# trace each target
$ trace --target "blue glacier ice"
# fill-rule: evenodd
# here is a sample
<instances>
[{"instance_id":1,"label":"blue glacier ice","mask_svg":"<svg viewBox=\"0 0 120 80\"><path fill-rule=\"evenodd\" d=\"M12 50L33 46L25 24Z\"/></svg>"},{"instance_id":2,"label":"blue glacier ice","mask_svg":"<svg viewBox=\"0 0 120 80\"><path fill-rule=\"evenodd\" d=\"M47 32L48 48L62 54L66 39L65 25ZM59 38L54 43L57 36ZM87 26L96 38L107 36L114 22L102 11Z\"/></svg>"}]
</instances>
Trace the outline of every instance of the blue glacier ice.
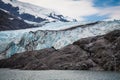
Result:
<instances>
[{"instance_id":1,"label":"blue glacier ice","mask_svg":"<svg viewBox=\"0 0 120 80\"><path fill-rule=\"evenodd\" d=\"M47 24L42 27L38 28L26 29L22 30L10 31L1 31L0 34L0 53L6 57L10 57L12 55L16 53L18 53L26 51L38 50L46 48L54 47L55 49L59 49L65 46L74 42L75 41L79 40L79 39L93 36L102 35L114 30L119 29L120 29L120 20L116 20L118 21L107 21L88 23L75 22L71 22L61 23L62 22L51 23Z\"/></svg>"}]
</instances>

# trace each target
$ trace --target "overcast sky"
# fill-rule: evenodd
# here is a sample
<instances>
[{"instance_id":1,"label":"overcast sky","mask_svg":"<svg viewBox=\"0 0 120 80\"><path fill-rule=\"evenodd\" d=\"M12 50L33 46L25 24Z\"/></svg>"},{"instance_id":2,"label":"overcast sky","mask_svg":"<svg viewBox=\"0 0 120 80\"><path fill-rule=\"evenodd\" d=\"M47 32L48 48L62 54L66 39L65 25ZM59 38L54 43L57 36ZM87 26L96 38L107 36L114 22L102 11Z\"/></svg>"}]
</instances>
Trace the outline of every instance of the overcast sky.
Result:
<instances>
[{"instance_id":1,"label":"overcast sky","mask_svg":"<svg viewBox=\"0 0 120 80\"><path fill-rule=\"evenodd\" d=\"M91 20L103 20L116 19L120 19L120 0L20 0L18 1L26 2L36 5L43 7L52 9L59 12L65 16L70 16L68 17L76 18L82 21Z\"/></svg>"}]
</instances>

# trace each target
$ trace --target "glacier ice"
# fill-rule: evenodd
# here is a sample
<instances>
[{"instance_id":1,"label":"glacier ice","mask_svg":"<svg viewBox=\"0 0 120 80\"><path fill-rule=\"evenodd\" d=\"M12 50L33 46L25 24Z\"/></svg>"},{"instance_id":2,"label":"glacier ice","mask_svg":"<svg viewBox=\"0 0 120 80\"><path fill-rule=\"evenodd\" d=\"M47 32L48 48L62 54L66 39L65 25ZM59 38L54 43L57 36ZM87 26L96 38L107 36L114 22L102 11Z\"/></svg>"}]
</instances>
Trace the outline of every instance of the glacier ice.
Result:
<instances>
[{"instance_id":1,"label":"glacier ice","mask_svg":"<svg viewBox=\"0 0 120 80\"><path fill-rule=\"evenodd\" d=\"M118 29L120 29L120 22L119 20L117 21L110 21L94 22L94 24L92 23L83 23L83 24L79 22L78 23L74 22L63 23L59 22L61 23L56 22L56 24L54 23L50 23L40 28L36 28L20 30L12 31L4 31L0 32L0 43L1 47L0 48L0 52L1 54L7 56L5 57L10 57L12 55L16 53L18 53L26 51L38 50L46 48L54 47L55 49L59 49L78 40L82 38L89 37L93 36L102 35L111 31ZM53 28L53 30L52 31L52 26ZM49 27L44 27L47 26Z\"/></svg>"},{"instance_id":2,"label":"glacier ice","mask_svg":"<svg viewBox=\"0 0 120 80\"><path fill-rule=\"evenodd\" d=\"M42 20L41 21L41 22L44 21L52 22L53 21L64 21L62 22L71 21L75 20L71 18L66 16L65 17L60 13L51 9L47 9L42 7L27 3L21 2L17 0L1 0L0 2L2 2L6 3L3 5L3 3L1 4L0 8L2 8L2 9L7 11L10 12L10 13L15 15L16 16L20 17L24 20L26 20L24 21L29 23L32 22L33 23L34 22L38 22L39 24L39 20L37 20L37 18ZM32 19L31 21L31 19L28 19L30 16ZM8 7L6 10L6 5ZM34 20L33 21L34 17L36 20ZM25 17L28 16L29 16L29 17ZM10 10L9 8L10 6ZM13 11L12 9L13 7Z\"/></svg>"}]
</instances>

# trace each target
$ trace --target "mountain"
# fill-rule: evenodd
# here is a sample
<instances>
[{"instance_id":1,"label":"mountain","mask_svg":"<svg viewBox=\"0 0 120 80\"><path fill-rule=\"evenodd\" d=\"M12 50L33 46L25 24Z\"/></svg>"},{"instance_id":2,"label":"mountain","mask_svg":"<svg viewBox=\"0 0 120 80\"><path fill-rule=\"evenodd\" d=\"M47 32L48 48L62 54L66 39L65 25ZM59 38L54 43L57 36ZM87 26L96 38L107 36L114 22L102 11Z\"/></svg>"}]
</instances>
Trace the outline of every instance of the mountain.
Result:
<instances>
[{"instance_id":1,"label":"mountain","mask_svg":"<svg viewBox=\"0 0 120 80\"><path fill-rule=\"evenodd\" d=\"M23 29L29 28L36 27L36 26L29 24L25 23L24 21L13 15L9 14L9 13L2 10L0 10L0 31L8 30L12 30Z\"/></svg>"},{"instance_id":2,"label":"mountain","mask_svg":"<svg viewBox=\"0 0 120 80\"><path fill-rule=\"evenodd\" d=\"M41 23L50 22L54 22L59 21L63 22L76 21L73 19L68 18L70 17L65 17L59 13L49 9L44 8L30 4L21 2L16 0L0 0L0 8L17 17L20 18L26 22L30 24L40 23L43 22Z\"/></svg>"},{"instance_id":3,"label":"mountain","mask_svg":"<svg viewBox=\"0 0 120 80\"><path fill-rule=\"evenodd\" d=\"M69 28L58 30L41 30L40 28L34 31L34 29L26 30L28 29L24 30L10 31L0 32L0 46L1 44L0 51L1 55L7 57L12 57L10 56L16 53L19 53L27 51L39 50L41 49L48 48L52 47L56 49L59 49L76 41L82 38L90 37L93 36L102 35L114 30L119 30L120 28L120 22L119 20L117 21L108 21L98 22L88 23L81 25L80 24L75 26L76 23L73 24L75 25L70 28ZM56 24L58 24L57 22ZM68 26L70 27L70 25ZM65 27L65 24L64 25ZM57 25L56 26L57 28Z\"/></svg>"},{"instance_id":4,"label":"mountain","mask_svg":"<svg viewBox=\"0 0 120 80\"><path fill-rule=\"evenodd\" d=\"M60 49L57 49L57 50L54 48L53 47L40 50L28 51L18 54L13 55L11 58L0 60L0 68L12 68L17 69L34 70L53 70L57 69L58 70L97 70L114 71L120 71L120 30L116 30L111 32L110 32L104 35L97 36L91 37L83 38L75 42ZM81 35L80 33L79 35Z\"/></svg>"}]
</instances>

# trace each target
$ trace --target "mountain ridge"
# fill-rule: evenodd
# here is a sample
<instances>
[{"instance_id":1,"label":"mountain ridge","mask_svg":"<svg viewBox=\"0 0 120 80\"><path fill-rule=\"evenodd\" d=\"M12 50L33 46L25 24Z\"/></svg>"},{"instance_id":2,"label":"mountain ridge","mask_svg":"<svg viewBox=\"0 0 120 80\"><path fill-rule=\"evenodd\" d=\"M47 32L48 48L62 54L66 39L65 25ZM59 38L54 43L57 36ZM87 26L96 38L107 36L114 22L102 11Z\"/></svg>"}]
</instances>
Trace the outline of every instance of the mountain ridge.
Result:
<instances>
[{"instance_id":1,"label":"mountain ridge","mask_svg":"<svg viewBox=\"0 0 120 80\"><path fill-rule=\"evenodd\" d=\"M14 1L10 0L1 0L0 3L0 8L1 8L7 11L12 14L14 14L14 15L19 17L23 19L24 20L35 22L39 23L37 22L49 21L47 22L56 21L61 21L66 22L70 21L66 19L68 18L66 18L62 15L58 13L57 13L54 11L48 9L33 5L28 3L24 3L17 0Z\"/></svg>"},{"instance_id":2,"label":"mountain ridge","mask_svg":"<svg viewBox=\"0 0 120 80\"><path fill-rule=\"evenodd\" d=\"M5 12L5 11L0 9L0 31L13 30L23 29L36 27L38 26L33 26L35 25L25 23L22 19L20 19L17 17L8 13L9 12Z\"/></svg>"}]
</instances>

